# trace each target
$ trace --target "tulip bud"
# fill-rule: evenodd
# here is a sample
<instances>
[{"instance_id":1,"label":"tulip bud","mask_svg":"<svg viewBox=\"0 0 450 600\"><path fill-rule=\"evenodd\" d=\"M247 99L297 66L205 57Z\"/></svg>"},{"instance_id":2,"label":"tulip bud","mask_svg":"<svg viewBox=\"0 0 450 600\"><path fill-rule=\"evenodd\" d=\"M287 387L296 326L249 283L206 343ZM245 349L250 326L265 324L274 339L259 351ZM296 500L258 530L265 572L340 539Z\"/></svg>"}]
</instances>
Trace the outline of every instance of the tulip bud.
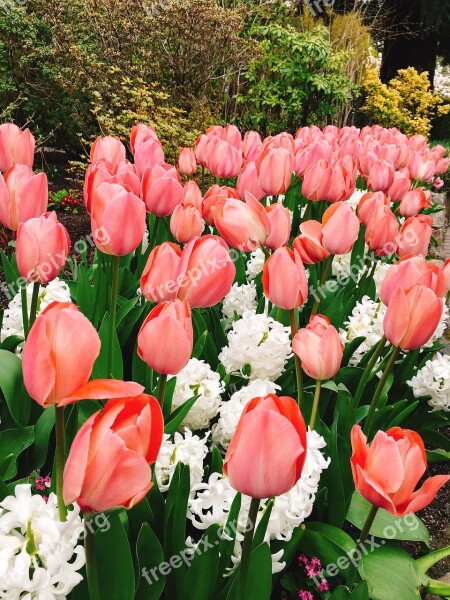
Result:
<instances>
[{"instance_id":1,"label":"tulip bud","mask_svg":"<svg viewBox=\"0 0 450 600\"><path fill-rule=\"evenodd\" d=\"M294 169L294 156L293 151L282 147L277 148L266 146L255 162L258 175L259 186L265 195L277 195L284 194L289 187Z\"/></svg>"},{"instance_id":2,"label":"tulip bud","mask_svg":"<svg viewBox=\"0 0 450 600\"><path fill-rule=\"evenodd\" d=\"M378 206L373 212L366 229L365 236L365 241L371 251L375 251L380 256L385 256L391 254L396 251L399 226L396 217L387 206Z\"/></svg>"},{"instance_id":3,"label":"tulip bud","mask_svg":"<svg viewBox=\"0 0 450 600\"><path fill-rule=\"evenodd\" d=\"M367 181L368 188L372 191L382 191L386 193L394 182L394 168L392 164L386 161L379 159L371 168Z\"/></svg>"},{"instance_id":4,"label":"tulip bud","mask_svg":"<svg viewBox=\"0 0 450 600\"><path fill-rule=\"evenodd\" d=\"M22 130L16 125L12 123L5 123L0 126L0 170L4 173L16 164L25 165L32 168L34 160L35 140L29 129Z\"/></svg>"},{"instance_id":5,"label":"tulip bud","mask_svg":"<svg viewBox=\"0 0 450 600\"><path fill-rule=\"evenodd\" d=\"M293 249L298 251L303 262L307 264L314 264L322 261L329 256L329 252L323 247L323 238L322 225L318 221L312 220L304 221L300 226L300 235L293 241Z\"/></svg>"},{"instance_id":6,"label":"tulip bud","mask_svg":"<svg viewBox=\"0 0 450 600\"><path fill-rule=\"evenodd\" d=\"M265 295L274 305L287 310L291 310L296 307L302 306L306 302L308 295L308 285L305 270L299 254L296 250L293 251L285 246L277 249L267 260L264 265L262 280Z\"/></svg>"},{"instance_id":7,"label":"tulip bud","mask_svg":"<svg viewBox=\"0 0 450 600\"><path fill-rule=\"evenodd\" d=\"M319 160L319 161L307 167L304 176L302 187L302 195L306 198L313 201L319 201L325 199L331 180L331 169L327 161L323 160Z\"/></svg>"},{"instance_id":8,"label":"tulip bud","mask_svg":"<svg viewBox=\"0 0 450 600\"><path fill-rule=\"evenodd\" d=\"M431 200L431 192L422 188L417 188L408 192L407 192L401 201L399 209L400 214L405 217L409 217L416 216L424 208L429 207Z\"/></svg>"},{"instance_id":9,"label":"tulip bud","mask_svg":"<svg viewBox=\"0 0 450 600\"><path fill-rule=\"evenodd\" d=\"M165 242L151 251L141 277L140 284L142 294L151 302L157 303L174 299L177 295L179 285L177 279L181 262L182 251L177 245L170 242Z\"/></svg>"},{"instance_id":10,"label":"tulip bud","mask_svg":"<svg viewBox=\"0 0 450 600\"><path fill-rule=\"evenodd\" d=\"M180 153L178 161L178 169L181 174L186 175L191 175L195 173L197 166L195 155L194 151L190 148L183 148Z\"/></svg>"},{"instance_id":11,"label":"tulip bud","mask_svg":"<svg viewBox=\"0 0 450 600\"><path fill-rule=\"evenodd\" d=\"M270 233L264 244L268 248L274 250L287 244L290 238L291 226L291 214L289 210L281 204L275 203L265 208L270 222Z\"/></svg>"},{"instance_id":12,"label":"tulip bud","mask_svg":"<svg viewBox=\"0 0 450 600\"><path fill-rule=\"evenodd\" d=\"M309 324L304 328L299 329L294 338L292 344L294 353L300 358L303 370L312 378L320 380L325 380L334 377L340 368L342 360L344 347L341 342L337 330L330 323L329 319L321 315L312 315Z\"/></svg>"},{"instance_id":13,"label":"tulip bud","mask_svg":"<svg viewBox=\"0 0 450 600\"><path fill-rule=\"evenodd\" d=\"M324 248L331 254L347 254L352 248L359 235L360 224L356 215L349 205L344 202L337 202L329 207L325 212L322 218L322 243Z\"/></svg>"},{"instance_id":14,"label":"tulip bud","mask_svg":"<svg viewBox=\"0 0 450 600\"><path fill-rule=\"evenodd\" d=\"M94 163L100 160L105 160L113 164L118 164L126 159L126 149L118 137L107 136L103 137L100 137L95 140L91 148L90 157L91 163Z\"/></svg>"},{"instance_id":15,"label":"tulip bud","mask_svg":"<svg viewBox=\"0 0 450 600\"><path fill-rule=\"evenodd\" d=\"M35 174L27 165L17 165L10 168L6 173L4 177L0 175L0 222L7 228L17 231L20 222L24 222L33 217L39 217L47 211L48 199L48 184L46 175L43 173Z\"/></svg>"},{"instance_id":16,"label":"tulip bud","mask_svg":"<svg viewBox=\"0 0 450 600\"><path fill-rule=\"evenodd\" d=\"M171 215L177 205L182 204L184 195L183 187L180 182L179 174L173 166L166 164L162 165L158 164L150 168L146 169L143 175L142 182L142 199L144 200L147 212L154 214L159 217Z\"/></svg>"},{"instance_id":17,"label":"tulip bud","mask_svg":"<svg viewBox=\"0 0 450 600\"><path fill-rule=\"evenodd\" d=\"M200 236L203 230L203 222L201 212L196 208L192 206L188 206L178 205L172 214L170 221L170 230L175 239L180 243L188 243L192 238Z\"/></svg>"},{"instance_id":18,"label":"tulip bud","mask_svg":"<svg viewBox=\"0 0 450 600\"><path fill-rule=\"evenodd\" d=\"M419 215L416 217L411 217L407 219L401 228L398 238L398 247L397 252L400 257L407 255L427 255L432 233L432 218L428 215Z\"/></svg>"},{"instance_id":19,"label":"tulip bud","mask_svg":"<svg viewBox=\"0 0 450 600\"><path fill-rule=\"evenodd\" d=\"M184 188L183 206L192 206L196 208L201 211L202 209L202 194L200 189L197 183L193 180L190 180L185 183Z\"/></svg>"}]
</instances>

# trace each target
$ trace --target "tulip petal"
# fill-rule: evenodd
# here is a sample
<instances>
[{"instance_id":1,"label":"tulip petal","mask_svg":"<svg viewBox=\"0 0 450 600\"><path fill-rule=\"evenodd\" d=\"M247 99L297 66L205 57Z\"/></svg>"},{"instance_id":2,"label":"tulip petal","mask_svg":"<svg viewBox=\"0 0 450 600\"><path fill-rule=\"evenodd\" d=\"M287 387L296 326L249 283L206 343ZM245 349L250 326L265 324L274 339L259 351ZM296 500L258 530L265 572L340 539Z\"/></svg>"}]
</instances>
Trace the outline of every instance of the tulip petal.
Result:
<instances>
[{"instance_id":1,"label":"tulip petal","mask_svg":"<svg viewBox=\"0 0 450 600\"><path fill-rule=\"evenodd\" d=\"M383 321L383 325L384 333L388 341L397 346L400 344L408 329L409 321L409 312L407 299L405 293L401 288L397 288L394 292L392 296Z\"/></svg>"},{"instance_id":2,"label":"tulip petal","mask_svg":"<svg viewBox=\"0 0 450 600\"><path fill-rule=\"evenodd\" d=\"M51 404L49 396L54 388L56 377L56 373L54 364L52 360L47 338L45 322L43 318L38 318L32 327L23 352L22 367L25 387L30 396L43 407L45 407Z\"/></svg>"},{"instance_id":3,"label":"tulip petal","mask_svg":"<svg viewBox=\"0 0 450 600\"><path fill-rule=\"evenodd\" d=\"M64 406L80 400L99 400L130 397L137 396L144 391L144 387L134 382L126 382L118 380L108 379L98 379L89 381L68 397L59 402L57 406Z\"/></svg>"},{"instance_id":4,"label":"tulip petal","mask_svg":"<svg viewBox=\"0 0 450 600\"><path fill-rule=\"evenodd\" d=\"M388 495L396 492L402 484L404 479L404 464L396 442L393 438L389 437L385 432L379 431L372 442L367 457L365 465L365 471L373 481L377 482Z\"/></svg>"},{"instance_id":5,"label":"tulip petal","mask_svg":"<svg viewBox=\"0 0 450 600\"><path fill-rule=\"evenodd\" d=\"M410 501L405 505L397 507L396 516L402 516L406 514L414 513L425 507L432 502L438 492L450 479L450 475L437 475L427 479L424 483L423 486L412 495Z\"/></svg>"},{"instance_id":6,"label":"tulip petal","mask_svg":"<svg viewBox=\"0 0 450 600\"><path fill-rule=\"evenodd\" d=\"M65 465L63 477L63 493L65 504L72 504L79 496L81 492L85 475L86 468L88 461L89 449L92 430L93 426L101 411L98 411L87 420L80 429L73 443L67 460Z\"/></svg>"}]
</instances>

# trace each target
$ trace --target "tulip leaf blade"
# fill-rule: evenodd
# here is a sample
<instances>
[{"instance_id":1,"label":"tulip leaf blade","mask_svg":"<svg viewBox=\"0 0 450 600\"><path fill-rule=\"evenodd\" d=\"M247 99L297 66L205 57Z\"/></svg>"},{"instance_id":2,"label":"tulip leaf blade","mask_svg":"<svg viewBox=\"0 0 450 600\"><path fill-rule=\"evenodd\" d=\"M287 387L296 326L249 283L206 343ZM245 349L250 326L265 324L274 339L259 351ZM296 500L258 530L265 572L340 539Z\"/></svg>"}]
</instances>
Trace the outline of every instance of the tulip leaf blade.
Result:
<instances>
[{"instance_id":1,"label":"tulip leaf blade","mask_svg":"<svg viewBox=\"0 0 450 600\"><path fill-rule=\"evenodd\" d=\"M113 357L112 373L108 373L108 354L110 335L110 322L111 318L108 312L106 313L101 324L99 331L99 335L101 342L101 348L100 353L95 362L92 373L92 379L103 378L108 379L112 377L116 379L123 379L123 363L121 350L117 335L117 332L113 332L114 358Z\"/></svg>"},{"instance_id":2,"label":"tulip leaf blade","mask_svg":"<svg viewBox=\"0 0 450 600\"><path fill-rule=\"evenodd\" d=\"M195 598L195 600L209 600L214 597L213 595L217 579L219 564L219 525L213 523L205 532L200 541L198 548L194 555L186 575L184 593L185 598Z\"/></svg>"},{"instance_id":3,"label":"tulip leaf blade","mask_svg":"<svg viewBox=\"0 0 450 600\"><path fill-rule=\"evenodd\" d=\"M302 538L302 551L311 556L318 556L323 564L328 565L334 564L340 571L343 576L347 576L353 567L349 559L338 564L339 559L348 557L354 552L356 545L355 541L346 533L340 528L330 524L316 522L306 523L304 534Z\"/></svg>"},{"instance_id":4,"label":"tulip leaf blade","mask_svg":"<svg viewBox=\"0 0 450 600\"><path fill-rule=\"evenodd\" d=\"M200 396L196 395L186 401L171 414L171 419L165 426L163 431L167 434L173 434L179 427L183 420Z\"/></svg>"},{"instance_id":5,"label":"tulip leaf blade","mask_svg":"<svg viewBox=\"0 0 450 600\"><path fill-rule=\"evenodd\" d=\"M4 475L4 480L8 481L15 477L17 473L17 460L20 454L33 443L35 436L34 427L21 428L4 430L0 432L0 461L5 461L12 453L16 459L8 462L8 466Z\"/></svg>"},{"instance_id":6,"label":"tulip leaf blade","mask_svg":"<svg viewBox=\"0 0 450 600\"><path fill-rule=\"evenodd\" d=\"M251 552L248 576L248 584L245 593L245 600L269 600L271 595L272 587L272 559L269 544L263 543ZM238 592L239 570L234 578L233 583L225 600L238 600Z\"/></svg>"},{"instance_id":7,"label":"tulip leaf blade","mask_svg":"<svg viewBox=\"0 0 450 600\"><path fill-rule=\"evenodd\" d=\"M156 568L164 563L164 556L162 547L157 537L148 523L143 523L138 536L136 549L139 577L137 583L138 584L135 596L135 600L158 600L161 596L165 586L165 576Z\"/></svg>"},{"instance_id":8,"label":"tulip leaf blade","mask_svg":"<svg viewBox=\"0 0 450 600\"><path fill-rule=\"evenodd\" d=\"M429 531L422 521L414 514L407 515L407 517L400 518L392 515L383 509L379 509L369 533L375 537L394 539L402 541L409 541L424 542L429 548L430 544ZM371 504L356 491L353 495L349 510L347 516L347 521L356 527L362 529L371 508Z\"/></svg>"},{"instance_id":9,"label":"tulip leaf blade","mask_svg":"<svg viewBox=\"0 0 450 600\"><path fill-rule=\"evenodd\" d=\"M22 362L20 358L11 352L4 350L0 350L0 388L4 396L10 414L15 423L20 427L28 425L31 405L31 400L26 390L23 382L22 367Z\"/></svg>"}]
</instances>

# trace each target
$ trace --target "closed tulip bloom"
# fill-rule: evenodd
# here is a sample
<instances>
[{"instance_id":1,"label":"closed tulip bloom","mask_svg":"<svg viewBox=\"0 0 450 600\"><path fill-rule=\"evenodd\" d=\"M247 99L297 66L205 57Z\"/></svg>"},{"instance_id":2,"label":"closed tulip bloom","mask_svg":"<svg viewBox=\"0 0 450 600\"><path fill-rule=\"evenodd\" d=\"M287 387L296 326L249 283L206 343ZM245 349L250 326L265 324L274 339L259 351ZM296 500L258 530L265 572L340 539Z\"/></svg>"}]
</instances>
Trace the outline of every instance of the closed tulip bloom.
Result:
<instances>
[{"instance_id":1,"label":"closed tulip bloom","mask_svg":"<svg viewBox=\"0 0 450 600\"><path fill-rule=\"evenodd\" d=\"M22 366L25 386L30 396L39 404L45 408L54 404L62 405L82 399L101 399L137 395L143 391L143 387L135 383L112 380L95 380L89 381L95 361L100 351L100 339L98 333L90 322L74 304L54 302L45 308L37 318L31 329L24 349Z\"/></svg>"},{"instance_id":2,"label":"closed tulip bloom","mask_svg":"<svg viewBox=\"0 0 450 600\"><path fill-rule=\"evenodd\" d=\"M165 242L159 246L156 246L151 252L149 256L140 280L140 285L142 293L149 301L157 303L177 298L178 286L177 279L181 262L181 258L182 252L180 247L173 243L169 242Z\"/></svg>"},{"instance_id":3,"label":"closed tulip bloom","mask_svg":"<svg viewBox=\"0 0 450 600\"><path fill-rule=\"evenodd\" d=\"M150 140L154 140L158 141L158 137L156 132L154 128L150 126L143 124L139 124L132 127L130 134L130 143L132 154L135 155L136 151L146 142Z\"/></svg>"},{"instance_id":4,"label":"closed tulip bloom","mask_svg":"<svg viewBox=\"0 0 450 600\"><path fill-rule=\"evenodd\" d=\"M190 180L185 183L184 188L183 206L192 206L196 208L201 211L202 209L202 200L203 202L202 194L200 188L194 180Z\"/></svg>"},{"instance_id":5,"label":"closed tulip bloom","mask_svg":"<svg viewBox=\"0 0 450 600\"><path fill-rule=\"evenodd\" d=\"M256 160L256 166L258 174L259 185L265 195L275 195L284 194L289 187L294 169L294 156L293 151L282 147L275 148L267 146L262 152Z\"/></svg>"},{"instance_id":6,"label":"closed tulip bloom","mask_svg":"<svg viewBox=\"0 0 450 600\"><path fill-rule=\"evenodd\" d=\"M274 305L287 310L291 310L296 307L302 306L306 302L308 295L308 285L305 270L299 254L296 250L292 250L286 247L282 247L277 249L264 263L262 281L265 295Z\"/></svg>"},{"instance_id":7,"label":"closed tulip bloom","mask_svg":"<svg viewBox=\"0 0 450 600\"><path fill-rule=\"evenodd\" d=\"M331 325L327 317L320 315L312 315L309 324L304 328L299 329L294 338L292 343L293 351L301 360L303 369L310 377L320 380L325 380L334 377L340 368L342 360L344 347L341 342L337 331L335 327Z\"/></svg>"},{"instance_id":8,"label":"closed tulip bloom","mask_svg":"<svg viewBox=\"0 0 450 600\"><path fill-rule=\"evenodd\" d=\"M7 228L17 231L20 222L24 222L31 218L40 216L47 211L48 199L48 187L47 176L43 173L35 174L27 165L17 165L10 168L7 172L4 177L0 175L0 222Z\"/></svg>"},{"instance_id":9,"label":"closed tulip bloom","mask_svg":"<svg viewBox=\"0 0 450 600\"><path fill-rule=\"evenodd\" d=\"M356 162L348 156L339 159L331 165L331 173L330 184L325 195L325 200L333 203L342 201L348 199L352 195L356 188L356 179L357 177Z\"/></svg>"},{"instance_id":10,"label":"closed tulip bloom","mask_svg":"<svg viewBox=\"0 0 450 600\"><path fill-rule=\"evenodd\" d=\"M194 174L197 168L197 164L194 151L190 148L185 147L181 151L178 160L178 168L179 172L185 175L190 175Z\"/></svg>"},{"instance_id":11,"label":"closed tulip bloom","mask_svg":"<svg viewBox=\"0 0 450 600\"><path fill-rule=\"evenodd\" d=\"M96 190L91 208L91 224L95 245L104 253L116 256L124 256L135 250L142 241L146 228L146 216L144 203L136 196L118 184L103 182Z\"/></svg>"},{"instance_id":12,"label":"closed tulip bloom","mask_svg":"<svg viewBox=\"0 0 450 600\"><path fill-rule=\"evenodd\" d=\"M422 188L417 188L408 192L407 192L401 201L399 209L400 214L405 217L409 217L416 216L423 209L429 206L431 201L431 192Z\"/></svg>"},{"instance_id":13,"label":"closed tulip bloom","mask_svg":"<svg viewBox=\"0 0 450 600\"><path fill-rule=\"evenodd\" d=\"M175 375L184 368L191 357L193 346L193 332L191 311L188 301L177 299L165 302L154 307L145 320L138 334L138 356L152 368L162 374L170 374Z\"/></svg>"},{"instance_id":14,"label":"closed tulip bloom","mask_svg":"<svg viewBox=\"0 0 450 600\"><path fill-rule=\"evenodd\" d=\"M236 267L231 259L229 247L222 238L212 235L206 235L201 237L192 239L185 247L183 251L177 279L179 283L178 298L187 300L192 308L204 308L213 306L222 300L230 292L236 273Z\"/></svg>"},{"instance_id":15,"label":"closed tulip bloom","mask_svg":"<svg viewBox=\"0 0 450 600\"><path fill-rule=\"evenodd\" d=\"M247 162L256 160L254 159L260 151L262 147L262 142L261 137L259 133L255 131L247 131L244 136L242 147L242 153L244 158Z\"/></svg>"},{"instance_id":16,"label":"closed tulip bloom","mask_svg":"<svg viewBox=\"0 0 450 600\"><path fill-rule=\"evenodd\" d=\"M418 152L414 152L408 165L410 170L412 178L419 181L430 182L433 178L436 172L436 164L434 160L428 159L422 155Z\"/></svg>"},{"instance_id":17,"label":"closed tulip bloom","mask_svg":"<svg viewBox=\"0 0 450 600\"><path fill-rule=\"evenodd\" d=\"M291 226L291 213L286 207L279 203L275 203L265 208L270 222L270 234L266 239L264 245L270 249L274 250L287 244L290 238Z\"/></svg>"},{"instance_id":18,"label":"closed tulip bloom","mask_svg":"<svg viewBox=\"0 0 450 600\"><path fill-rule=\"evenodd\" d=\"M231 485L237 491L250 497L262 499L281 495L291 490L301 476L306 457L307 447L306 427L301 413L295 400L289 397L280 397L270 394L264 397L254 398L246 405L232 438L224 461L223 470L228 477Z\"/></svg>"},{"instance_id":19,"label":"closed tulip bloom","mask_svg":"<svg viewBox=\"0 0 450 600\"><path fill-rule=\"evenodd\" d=\"M164 426L161 409L156 399L152 396L142 394L135 397L108 401L103 410L96 412L83 424L73 441L65 467L63 479L63 492L65 504L71 504L76 502L85 513L101 512L119 506L129 509L141 501L153 485L150 465L156 461L162 443Z\"/></svg>"},{"instance_id":20,"label":"closed tulip bloom","mask_svg":"<svg viewBox=\"0 0 450 600\"><path fill-rule=\"evenodd\" d=\"M371 251L375 251L379 255L383 256L391 254L396 251L399 226L396 217L387 206L379 206L373 213L367 225L365 236L365 241Z\"/></svg>"},{"instance_id":21,"label":"closed tulip bloom","mask_svg":"<svg viewBox=\"0 0 450 600\"><path fill-rule=\"evenodd\" d=\"M170 221L170 230L175 239L182 244L189 242L192 238L200 236L203 230L203 222L201 212L193 206L178 205L172 214Z\"/></svg>"},{"instance_id":22,"label":"closed tulip bloom","mask_svg":"<svg viewBox=\"0 0 450 600\"><path fill-rule=\"evenodd\" d=\"M413 350L422 346L428 342L436 330L441 318L443 309L443 300L437 297L434 291L424 285L417 284L405 291L400 287L396 288L391 298L383 321L384 333L386 337L393 345L405 350Z\"/></svg>"},{"instance_id":23,"label":"closed tulip bloom","mask_svg":"<svg viewBox=\"0 0 450 600\"><path fill-rule=\"evenodd\" d=\"M360 220L363 225L368 226L369 222L379 207L387 206L388 207L390 206L390 202L388 197L382 192L370 192L363 195L360 200L358 206L358 216Z\"/></svg>"},{"instance_id":24,"label":"closed tulip bloom","mask_svg":"<svg viewBox=\"0 0 450 600\"><path fill-rule=\"evenodd\" d=\"M5 172L13 166L18 164L25 165L32 168L34 160L35 140L29 129L22 130L16 125L12 123L0 124L0 171Z\"/></svg>"},{"instance_id":25,"label":"closed tulip bloom","mask_svg":"<svg viewBox=\"0 0 450 600\"><path fill-rule=\"evenodd\" d=\"M446 289L448 291L450 291L450 258L445 261L443 268L443 273L445 281Z\"/></svg>"},{"instance_id":26,"label":"closed tulip bloom","mask_svg":"<svg viewBox=\"0 0 450 600\"><path fill-rule=\"evenodd\" d=\"M325 199L331 180L331 169L327 161L322 159L317 162L307 167L304 176L302 187L302 195L306 198L313 201L319 201Z\"/></svg>"},{"instance_id":27,"label":"closed tulip bloom","mask_svg":"<svg viewBox=\"0 0 450 600\"><path fill-rule=\"evenodd\" d=\"M206 147L206 165L213 176L226 179L236 177L240 172L243 160L241 151L226 141L213 136L209 141Z\"/></svg>"},{"instance_id":28,"label":"closed tulip bloom","mask_svg":"<svg viewBox=\"0 0 450 600\"><path fill-rule=\"evenodd\" d=\"M141 183L135 165L126 160L116 164L113 164L103 160L90 164L86 172L83 193L83 199L87 210L90 214L92 201L98 186L105 181L109 183L115 183L120 185L137 196L140 196L141 190Z\"/></svg>"},{"instance_id":29,"label":"closed tulip bloom","mask_svg":"<svg viewBox=\"0 0 450 600\"><path fill-rule=\"evenodd\" d=\"M324 248L331 254L347 254L353 246L359 235L360 224L356 215L349 205L344 202L337 202L329 207L325 212L322 218L322 243Z\"/></svg>"},{"instance_id":30,"label":"closed tulip bloom","mask_svg":"<svg viewBox=\"0 0 450 600\"><path fill-rule=\"evenodd\" d=\"M398 427L393 427L386 432L378 431L369 447L360 425L356 424L352 427L351 437L352 449L351 466L356 490L374 506L386 510L393 515L399 517L419 511L431 503L437 493L450 479L450 475L437 475L426 479L421 487L414 491L419 481L426 471L427 463L425 448L422 439L416 432Z\"/></svg>"},{"instance_id":31,"label":"closed tulip bloom","mask_svg":"<svg viewBox=\"0 0 450 600\"><path fill-rule=\"evenodd\" d=\"M412 183L410 178L404 173L397 171L396 170L392 184L389 189L387 193L392 202L397 202L401 201L406 194L410 191Z\"/></svg>"},{"instance_id":32,"label":"closed tulip bloom","mask_svg":"<svg viewBox=\"0 0 450 600\"><path fill-rule=\"evenodd\" d=\"M90 157L91 163L94 163L100 160L105 160L112 164L118 164L126 159L126 149L124 145L118 137L106 136L104 137L100 137L96 139L91 148Z\"/></svg>"},{"instance_id":33,"label":"closed tulip bloom","mask_svg":"<svg viewBox=\"0 0 450 600\"><path fill-rule=\"evenodd\" d=\"M443 158L439 160L436 162L435 173L437 175L442 175L446 173L450 165L450 159L448 158Z\"/></svg>"},{"instance_id":34,"label":"closed tulip bloom","mask_svg":"<svg viewBox=\"0 0 450 600\"><path fill-rule=\"evenodd\" d=\"M197 139L195 143L194 154L195 152L196 159L199 164L206 167L206 147L208 144L210 138L205 134L201 134Z\"/></svg>"},{"instance_id":35,"label":"closed tulip bloom","mask_svg":"<svg viewBox=\"0 0 450 600\"><path fill-rule=\"evenodd\" d=\"M386 193L394 182L394 168L392 164L386 161L379 159L371 168L367 181L368 188L372 191L382 191Z\"/></svg>"},{"instance_id":36,"label":"closed tulip bloom","mask_svg":"<svg viewBox=\"0 0 450 600\"><path fill-rule=\"evenodd\" d=\"M398 247L397 252L400 257L411 254L414 255L427 255L432 233L432 218L428 215L419 215L416 217L411 217L406 220L402 226L398 238Z\"/></svg>"},{"instance_id":37,"label":"closed tulip bloom","mask_svg":"<svg viewBox=\"0 0 450 600\"><path fill-rule=\"evenodd\" d=\"M184 191L180 181L179 174L173 166L167 164L161 165L158 164L151 168L145 170L142 180L142 199L144 200L147 212L154 214L159 217L171 215L177 205L182 204L184 195Z\"/></svg>"},{"instance_id":38,"label":"closed tulip bloom","mask_svg":"<svg viewBox=\"0 0 450 600\"><path fill-rule=\"evenodd\" d=\"M329 252L323 247L322 239L323 237L322 224L314 220L308 220L300 224L300 235L296 237L293 243L293 249L298 251L303 262L307 264L315 264L322 261L329 256Z\"/></svg>"},{"instance_id":39,"label":"closed tulip bloom","mask_svg":"<svg viewBox=\"0 0 450 600\"><path fill-rule=\"evenodd\" d=\"M237 190L233 188L225 186L220 186L214 183L207 191L203 199L202 208L202 214L203 218L208 225L213 225L214 223L213 207L221 200L232 198L239 199L239 194Z\"/></svg>"},{"instance_id":40,"label":"closed tulip bloom","mask_svg":"<svg viewBox=\"0 0 450 600\"><path fill-rule=\"evenodd\" d=\"M20 275L28 281L37 282L41 284L46 284L56 278L66 263L70 247L70 240L67 230L58 220L55 212L50 212L38 218L33 218L19 225L16 241L16 255L17 265Z\"/></svg>"},{"instance_id":41,"label":"closed tulip bloom","mask_svg":"<svg viewBox=\"0 0 450 600\"><path fill-rule=\"evenodd\" d=\"M250 192L257 200L261 200L265 195L264 191L261 188L259 182L258 174L255 162L248 162L243 168L237 180L236 188L241 199L244 199L246 192Z\"/></svg>"},{"instance_id":42,"label":"closed tulip bloom","mask_svg":"<svg viewBox=\"0 0 450 600\"><path fill-rule=\"evenodd\" d=\"M385 305L388 306L395 291L399 287L405 291L418 284L424 285L434 291L438 297L444 297L446 289L445 275L438 265L427 260L422 256L405 256L396 263L390 266L386 273L380 289L380 298Z\"/></svg>"},{"instance_id":43,"label":"closed tulip bloom","mask_svg":"<svg viewBox=\"0 0 450 600\"><path fill-rule=\"evenodd\" d=\"M134 157L134 162L138 171L139 176L143 177L146 171L153 168L155 166L164 164L165 158L161 142L157 139L151 138L143 142L136 150Z\"/></svg>"},{"instance_id":44,"label":"closed tulip bloom","mask_svg":"<svg viewBox=\"0 0 450 600\"><path fill-rule=\"evenodd\" d=\"M214 223L220 234L230 246L247 252L255 250L260 244L264 244L270 232L270 220L262 204L255 199L251 194L247 192L245 201L238 200L231 198L227 200L222 200L216 203L213 210L214 219Z\"/></svg>"}]
</instances>

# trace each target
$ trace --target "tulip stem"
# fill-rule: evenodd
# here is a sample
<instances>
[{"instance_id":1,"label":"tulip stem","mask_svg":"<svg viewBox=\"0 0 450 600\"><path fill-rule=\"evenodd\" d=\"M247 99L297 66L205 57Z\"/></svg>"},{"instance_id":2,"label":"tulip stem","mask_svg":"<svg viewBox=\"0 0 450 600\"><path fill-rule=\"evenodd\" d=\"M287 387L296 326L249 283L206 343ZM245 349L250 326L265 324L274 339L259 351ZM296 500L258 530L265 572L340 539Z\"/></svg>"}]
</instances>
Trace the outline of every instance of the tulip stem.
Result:
<instances>
[{"instance_id":1,"label":"tulip stem","mask_svg":"<svg viewBox=\"0 0 450 600\"><path fill-rule=\"evenodd\" d=\"M56 486L58 509L60 521L65 523L67 515L67 509L64 502L63 491L63 474L65 463L65 430L64 407L59 407L55 404L55 420L56 442Z\"/></svg>"},{"instance_id":2,"label":"tulip stem","mask_svg":"<svg viewBox=\"0 0 450 600\"><path fill-rule=\"evenodd\" d=\"M362 396L365 387L375 365L385 346L387 340L385 336L383 336L380 341L366 366L362 376L360 380L354 397L355 406L358 406Z\"/></svg>"},{"instance_id":3,"label":"tulip stem","mask_svg":"<svg viewBox=\"0 0 450 600\"><path fill-rule=\"evenodd\" d=\"M39 282L35 282L33 286L32 300L31 305L30 311L29 326L30 331L36 319L37 310L39 295L40 286Z\"/></svg>"},{"instance_id":4,"label":"tulip stem","mask_svg":"<svg viewBox=\"0 0 450 600\"><path fill-rule=\"evenodd\" d=\"M320 282L318 291L321 295L323 286L327 280L330 274L334 255L329 255L325 261L324 270ZM320 296L316 294L316 299L312 309L311 316L317 314L320 302Z\"/></svg>"},{"instance_id":5,"label":"tulip stem","mask_svg":"<svg viewBox=\"0 0 450 600\"><path fill-rule=\"evenodd\" d=\"M365 425L365 432L368 439L370 439L370 435L372 430L377 406L388 377L392 370L396 360L400 352L400 348L394 346L393 351L391 355L380 380L376 389L370 405L369 413L368 414Z\"/></svg>"},{"instance_id":6,"label":"tulip stem","mask_svg":"<svg viewBox=\"0 0 450 600\"><path fill-rule=\"evenodd\" d=\"M27 298L27 284L25 283L21 288L21 301L22 315L24 334L25 340L28 336L29 328Z\"/></svg>"},{"instance_id":7,"label":"tulip stem","mask_svg":"<svg viewBox=\"0 0 450 600\"><path fill-rule=\"evenodd\" d=\"M245 534L242 549L238 586L238 600L246 600L247 596L246 590L247 590L248 573L250 561L253 537L260 503L260 499L252 498L250 506Z\"/></svg>"},{"instance_id":8,"label":"tulip stem","mask_svg":"<svg viewBox=\"0 0 450 600\"><path fill-rule=\"evenodd\" d=\"M314 399L310 422L310 430L314 430L317 417L318 413L319 404L321 389L321 380L316 380L316 383Z\"/></svg>"},{"instance_id":9,"label":"tulip stem","mask_svg":"<svg viewBox=\"0 0 450 600\"><path fill-rule=\"evenodd\" d=\"M111 295L111 305L110 328L109 344L108 365L108 377L113 377L114 350L114 346L116 330L117 299L118 295L119 272L120 264L120 256L113 256L112 290Z\"/></svg>"},{"instance_id":10,"label":"tulip stem","mask_svg":"<svg viewBox=\"0 0 450 600\"><path fill-rule=\"evenodd\" d=\"M296 374L297 390L298 406L301 407L303 400L303 375L301 363L300 358L294 353ZM298 330L296 319L295 308L289 311L290 316L291 334L292 340L293 340Z\"/></svg>"},{"instance_id":11,"label":"tulip stem","mask_svg":"<svg viewBox=\"0 0 450 600\"><path fill-rule=\"evenodd\" d=\"M159 383L158 400L161 407L163 410L164 404L165 394L167 379L167 375L165 374L161 374L159 379Z\"/></svg>"},{"instance_id":12,"label":"tulip stem","mask_svg":"<svg viewBox=\"0 0 450 600\"><path fill-rule=\"evenodd\" d=\"M369 534L371 528L374 522L376 516L379 509L378 507L372 505L367 517L360 535L359 540L360 544L363 544L366 540Z\"/></svg>"},{"instance_id":13,"label":"tulip stem","mask_svg":"<svg viewBox=\"0 0 450 600\"><path fill-rule=\"evenodd\" d=\"M88 515L85 515L85 533L84 542L86 562L86 573L90 600L99 600L100 598L98 575L95 552L95 545L94 534L91 529L91 528L86 525L91 523Z\"/></svg>"}]
</instances>

